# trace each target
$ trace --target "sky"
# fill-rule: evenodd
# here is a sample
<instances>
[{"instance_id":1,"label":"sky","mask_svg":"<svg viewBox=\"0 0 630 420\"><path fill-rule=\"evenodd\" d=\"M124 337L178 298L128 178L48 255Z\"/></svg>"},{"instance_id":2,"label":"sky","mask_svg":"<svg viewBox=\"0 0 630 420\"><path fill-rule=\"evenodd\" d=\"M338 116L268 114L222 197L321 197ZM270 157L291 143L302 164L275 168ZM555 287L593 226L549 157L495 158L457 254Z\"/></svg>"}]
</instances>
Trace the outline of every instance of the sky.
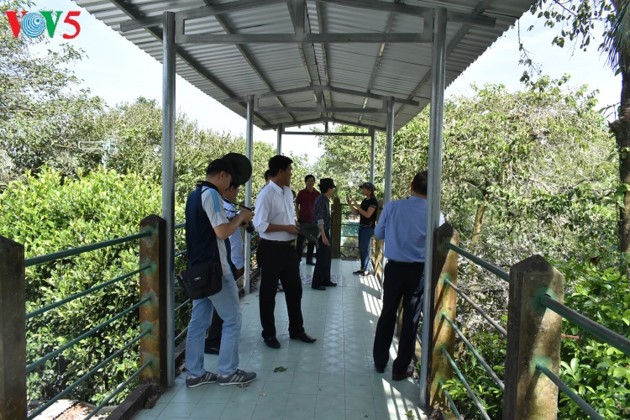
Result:
<instances>
[{"instance_id":1,"label":"sky","mask_svg":"<svg viewBox=\"0 0 630 420\"><path fill-rule=\"evenodd\" d=\"M86 57L73 67L77 75L94 94L103 98L111 105L135 100L139 96L154 99L161 103L162 87L162 68L161 64L69 0L40 0L30 11L49 10L82 10L77 20L81 23L81 33L70 42L85 51ZM559 77L566 73L571 75L571 86L587 84L591 90L599 90L598 99L602 107L616 103L620 94L621 81L606 64L605 59L593 46L587 53L569 47L562 48L551 46L551 41L558 30L545 29L538 23L539 30L531 32L525 31L536 19L528 14L521 20L521 38L534 61L539 63L544 74L554 77ZM511 91L519 90L520 86L519 78L525 69L519 65L518 33L515 27L502 36L453 83L447 88L446 97L471 94L470 84L502 83ZM244 136L247 123L244 119L203 93L178 76L176 84L176 107L190 118L197 121L200 126L218 132L228 132ZM322 154L314 136L296 136L284 135L282 139L282 152L288 154L306 154L312 162ZM265 141L275 146L277 136L275 131L259 129L254 127L254 141ZM58 32L51 41L54 46L62 38ZM302 127L301 131L308 131L311 127ZM58 30L65 32L69 31L62 26ZM600 44L596 39L593 45Z\"/></svg>"}]
</instances>

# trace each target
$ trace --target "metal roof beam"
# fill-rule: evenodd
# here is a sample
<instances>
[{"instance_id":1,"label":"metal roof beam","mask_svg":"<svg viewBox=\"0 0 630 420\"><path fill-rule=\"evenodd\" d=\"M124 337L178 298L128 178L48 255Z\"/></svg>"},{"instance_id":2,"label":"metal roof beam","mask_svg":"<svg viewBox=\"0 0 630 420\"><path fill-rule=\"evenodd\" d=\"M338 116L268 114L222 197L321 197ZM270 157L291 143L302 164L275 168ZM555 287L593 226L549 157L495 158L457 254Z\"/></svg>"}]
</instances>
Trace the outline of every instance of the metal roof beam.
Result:
<instances>
[{"instance_id":1,"label":"metal roof beam","mask_svg":"<svg viewBox=\"0 0 630 420\"><path fill-rule=\"evenodd\" d=\"M431 16L435 7L422 7L393 3L387 3L377 0L315 0L318 2L327 3L356 8L376 10L391 13L396 13L419 16ZM469 13L451 11L447 11L447 21L470 24L478 26L493 27L496 23L496 19L491 17L486 16L475 13ZM447 4L439 7L444 7L448 8Z\"/></svg>"},{"instance_id":2,"label":"metal roof beam","mask_svg":"<svg viewBox=\"0 0 630 420\"><path fill-rule=\"evenodd\" d=\"M373 99L386 100L392 95L387 96L348 89L329 86L324 86L316 85L314 86L308 86L284 90L278 91L272 91L258 94L254 94L256 98L260 99L268 97L274 97L295 94L312 91L316 94L319 92L328 92L344 94L353 96L366 97ZM396 103L414 106L420 106L419 102L408 99L395 97ZM225 100L222 102L227 102L234 101L241 102L246 100L246 97L233 97Z\"/></svg>"},{"instance_id":3,"label":"metal roof beam","mask_svg":"<svg viewBox=\"0 0 630 420\"><path fill-rule=\"evenodd\" d=\"M284 3L288 0L242 0L223 4L209 5L192 9L176 12L175 15L176 20L184 20L194 18L200 18L210 16L215 16L237 11L258 7L262 7L279 3ZM120 23L121 32L124 32L148 27L161 25L161 16L159 17L146 18ZM123 0L113 0L117 3L121 3Z\"/></svg>"},{"instance_id":4,"label":"metal roof beam","mask_svg":"<svg viewBox=\"0 0 630 420\"><path fill-rule=\"evenodd\" d=\"M261 107L259 106L255 108L258 112L273 113L284 113L288 112L299 113L318 113L325 112L352 113L385 113L387 108L373 108L351 107L331 107L327 108L322 106L320 107Z\"/></svg>"},{"instance_id":5,"label":"metal roof beam","mask_svg":"<svg viewBox=\"0 0 630 420\"><path fill-rule=\"evenodd\" d=\"M176 43L180 45L185 44L239 44L262 43L278 44L289 43L307 43L318 44L341 43L428 43L432 41L432 34L414 33L330 33L308 34L301 36L293 34L222 34L204 33L206 34L184 35L178 34L176 37Z\"/></svg>"},{"instance_id":6,"label":"metal roof beam","mask_svg":"<svg viewBox=\"0 0 630 420\"><path fill-rule=\"evenodd\" d=\"M248 50L244 45L238 45L237 43L236 47L252 70L256 73L260 80L271 90L273 90L272 82L267 78L262 70ZM215 18L226 33L230 34L234 32L226 17L222 16L215 16ZM286 106L284 102L278 97L276 99L281 106ZM210 0L205 0L206 5L209 7L213 7ZM296 120L293 115L289 114L294 121ZM183 20L182 25L183 27Z\"/></svg>"}]
</instances>

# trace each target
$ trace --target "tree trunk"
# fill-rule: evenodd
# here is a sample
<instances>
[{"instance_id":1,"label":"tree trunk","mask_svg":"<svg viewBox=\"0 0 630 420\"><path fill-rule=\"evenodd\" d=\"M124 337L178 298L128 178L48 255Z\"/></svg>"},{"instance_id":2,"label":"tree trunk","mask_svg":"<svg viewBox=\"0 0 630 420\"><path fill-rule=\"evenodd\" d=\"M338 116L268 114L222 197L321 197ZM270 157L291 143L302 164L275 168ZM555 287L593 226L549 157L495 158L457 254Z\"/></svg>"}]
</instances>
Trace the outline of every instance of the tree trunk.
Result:
<instances>
[{"instance_id":1,"label":"tree trunk","mask_svg":"<svg viewBox=\"0 0 630 420\"><path fill-rule=\"evenodd\" d=\"M619 156L619 174L621 183L630 186L630 71L624 68L622 61L622 79L621 102L619 113L619 119L609 125L614 134L617 144ZM627 187L624 191L623 207L619 209L618 233L619 237L619 247L621 252L630 252L630 191Z\"/></svg>"},{"instance_id":2,"label":"tree trunk","mask_svg":"<svg viewBox=\"0 0 630 420\"><path fill-rule=\"evenodd\" d=\"M486 208L484 204L481 204L477 209L475 219L472 237L472 243L477 244L480 239L484 213Z\"/></svg>"}]
</instances>

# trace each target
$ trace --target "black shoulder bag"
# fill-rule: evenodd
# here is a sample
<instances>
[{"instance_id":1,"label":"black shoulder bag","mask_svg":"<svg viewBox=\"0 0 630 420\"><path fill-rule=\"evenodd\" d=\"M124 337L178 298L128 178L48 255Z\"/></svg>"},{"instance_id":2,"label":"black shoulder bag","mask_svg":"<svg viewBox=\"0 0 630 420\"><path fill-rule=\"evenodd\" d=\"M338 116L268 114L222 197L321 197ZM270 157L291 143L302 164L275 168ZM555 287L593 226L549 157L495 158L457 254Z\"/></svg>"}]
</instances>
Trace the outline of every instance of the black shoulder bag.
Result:
<instances>
[{"instance_id":1,"label":"black shoulder bag","mask_svg":"<svg viewBox=\"0 0 630 420\"><path fill-rule=\"evenodd\" d=\"M194 300L211 296L221 291L222 287L223 275L218 247L215 234L210 242L211 244L211 252L212 256L210 260L201 262L178 274L177 278L180 284L189 298ZM200 194L200 202L203 191L203 189Z\"/></svg>"}]
</instances>

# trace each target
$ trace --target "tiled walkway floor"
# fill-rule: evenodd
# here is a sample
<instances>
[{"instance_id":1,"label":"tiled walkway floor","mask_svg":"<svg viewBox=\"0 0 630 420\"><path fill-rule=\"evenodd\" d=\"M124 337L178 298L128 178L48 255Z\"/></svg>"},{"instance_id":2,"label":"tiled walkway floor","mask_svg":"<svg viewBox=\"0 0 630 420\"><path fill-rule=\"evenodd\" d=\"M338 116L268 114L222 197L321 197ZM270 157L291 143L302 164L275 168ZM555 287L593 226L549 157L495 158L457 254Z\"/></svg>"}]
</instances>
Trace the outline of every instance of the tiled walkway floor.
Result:
<instances>
[{"instance_id":1,"label":"tiled walkway floor","mask_svg":"<svg viewBox=\"0 0 630 420\"><path fill-rule=\"evenodd\" d=\"M257 379L247 387L208 385L189 389L184 386L185 373L176 378L175 386L162 395L153 409L140 411L133 419L233 419L298 420L317 419L327 420L348 419L419 419L426 418L418 407L419 389L416 381L411 379L394 383L391 379L391 360L384 374L375 373L371 353L375 327L381 307L379 286L373 276L361 277L351 275L358 263L333 260L332 271L340 286L322 291L313 290L305 284L302 305L306 331L318 341L312 345L289 339L286 307L282 293L277 294L276 325L282 347L278 349L268 348L261 340L257 291L242 298L243 320L240 346L241 368L258 373ZM216 356L206 355L206 369L216 371ZM303 274L311 274L313 267L301 264ZM281 367L287 370L275 372Z\"/></svg>"}]
</instances>

